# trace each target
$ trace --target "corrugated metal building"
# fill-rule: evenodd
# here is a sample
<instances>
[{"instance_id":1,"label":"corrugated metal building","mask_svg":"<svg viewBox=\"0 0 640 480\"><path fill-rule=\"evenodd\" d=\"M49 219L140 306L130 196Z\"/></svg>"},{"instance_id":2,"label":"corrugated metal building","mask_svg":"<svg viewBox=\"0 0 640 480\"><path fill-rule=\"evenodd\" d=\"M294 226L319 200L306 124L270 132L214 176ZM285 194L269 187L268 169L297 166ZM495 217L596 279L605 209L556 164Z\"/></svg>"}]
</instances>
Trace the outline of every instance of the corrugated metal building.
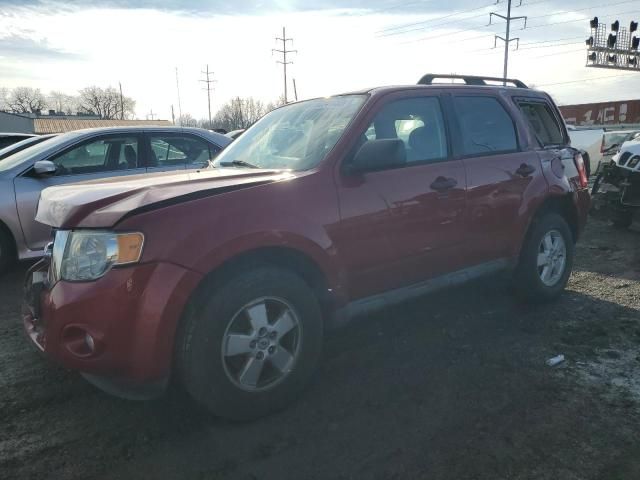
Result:
<instances>
[{"instance_id":1,"label":"corrugated metal building","mask_svg":"<svg viewBox=\"0 0 640 480\"><path fill-rule=\"evenodd\" d=\"M17 114L5 112L0 112L0 132L25 133L39 134L62 133L75 130L91 128L122 126L142 126L146 125L159 126L170 126L171 122L164 120L108 120L93 116L77 115L47 115L25 114Z\"/></svg>"}]
</instances>

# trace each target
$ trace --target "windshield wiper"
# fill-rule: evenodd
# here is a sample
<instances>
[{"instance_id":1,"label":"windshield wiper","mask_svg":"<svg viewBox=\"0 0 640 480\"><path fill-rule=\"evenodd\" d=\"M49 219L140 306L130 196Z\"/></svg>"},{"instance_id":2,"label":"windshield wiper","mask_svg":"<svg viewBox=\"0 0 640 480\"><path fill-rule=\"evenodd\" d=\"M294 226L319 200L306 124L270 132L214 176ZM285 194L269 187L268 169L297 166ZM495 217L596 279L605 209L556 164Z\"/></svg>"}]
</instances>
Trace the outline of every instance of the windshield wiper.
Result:
<instances>
[{"instance_id":1,"label":"windshield wiper","mask_svg":"<svg viewBox=\"0 0 640 480\"><path fill-rule=\"evenodd\" d=\"M242 167L258 169L262 168L258 166L250 163L243 160L232 160L234 161L226 162L220 162L219 165L225 167L231 166Z\"/></svg>"}]
</instances>

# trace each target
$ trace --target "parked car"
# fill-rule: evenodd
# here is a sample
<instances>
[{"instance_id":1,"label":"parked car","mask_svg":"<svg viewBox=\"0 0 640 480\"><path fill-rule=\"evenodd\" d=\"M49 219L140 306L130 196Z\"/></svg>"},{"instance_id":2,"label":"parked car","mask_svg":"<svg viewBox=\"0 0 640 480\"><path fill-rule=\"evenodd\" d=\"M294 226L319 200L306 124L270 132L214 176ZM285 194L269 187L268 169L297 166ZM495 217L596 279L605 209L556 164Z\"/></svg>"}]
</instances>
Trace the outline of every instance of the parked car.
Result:
<instances>
[{"instance_id":1,"label":"parked car","mask_svg":"<svg viewBox=\"0 0 640 480\"><path fill-rule=\"evenodd\" d=\"M244 133L246 129L238 129L226 133L225 135L232 139L233 140L237 139L238 137Z\"/></svg>"},{"instance_id":2,"label":"parked car","mask_svg":"<svg viewBox=\"0 0 640 480\"><path fill-rule=\"evenodd\" d=\"M51 238L51 228L35 221L36 209L41 190L47 187L85 180L134 175L142 173L206 167L219 151L229 143L230 139L222 135L200 129L171 127L118 127L83 130L63 134L14 154L0 161L0 273L15 259L36 258L42 256L44 246Z\"/></svg>"},{"instance_id":3,"label":"parked car","mask_svg":"<svg viewBox=\"0 0 640 480\"><path fill-rule=\"evenodd\" d=\"M8 146L21 141L35 136L34 134L12 133L0 133L0 150Z\"/></svg>"},{"instance_id":4,"label":"parked car","mask_svg":"<svg viewBox=\"0 0 640 480\"><path fill-rule=\"evenodd\" d=\"M172 376L199 402L218 415L236 419L255 418L289 403L309 380L319 360L325 328L387 305L497 272L511 272L517 296L530 301L550 301L563 292L572 268L575 244L585 224L590 201L584 162L572 147L558 109L549 96L512 80L518 87L488 86L480 77L463 77L467 85L439 84L428 74L415 86L385 87L289 104L267 114L228 147L214 160L215 169L169 175L110 180L48 188L42 194L36 220L57 230L46 257L28 273L23 322L32 343L47 356L76 371L106 391L123 396L149 396L163 390Z\"/></svg>"},{"instance_id":5,"label":"parked car","mask_svg":"<svg viewBox=\"0 0 640 480\"><path fill-rule=\"evenodd\" d=\"M594 214L606 218L611 221L616 228L629 228L635 219L640 213L640 138L630 135L631 140L627 140L620 146L618 151L600 171L593 186L592 192L594 203Z\"/></svg>"},{"instance_id":6,"label":"parked car","mask_svg":"<svg viewBox=\"0 0 640 480\"><path fill-rule=\"evenodd\" d=\"M623 143L640 137L640 131L636 130L618 130L616 131L606 131L603 135L600 149L602 156L601 161L607 165L618 152Z\"/></svg>"},{"instance_id":7,"label":"parked car","mask_svg":"<svg viewBox=\"0 0 640 480\"><path fill-rule=\"evenodd\" d=\"M1 149L0 150L0 161L8 157L25 149L47 140L56 136L56 134L48 134L46 135L42 135L29 137L16 143L14 143Z\"/></svg>"},{"instance_id":8,"label":"parked car","mask_svg":"<svg viewBox=\"0 0 640 480\"><path fill-rule=\"evenodd\" d=\"M605 132L603 128L583 127L578 127L568 126L568 131L571 141L571 146L582 151L588 175L590 177L592 172L595 173L602 158L602 141Z\"/></svg>"}]
</instances>

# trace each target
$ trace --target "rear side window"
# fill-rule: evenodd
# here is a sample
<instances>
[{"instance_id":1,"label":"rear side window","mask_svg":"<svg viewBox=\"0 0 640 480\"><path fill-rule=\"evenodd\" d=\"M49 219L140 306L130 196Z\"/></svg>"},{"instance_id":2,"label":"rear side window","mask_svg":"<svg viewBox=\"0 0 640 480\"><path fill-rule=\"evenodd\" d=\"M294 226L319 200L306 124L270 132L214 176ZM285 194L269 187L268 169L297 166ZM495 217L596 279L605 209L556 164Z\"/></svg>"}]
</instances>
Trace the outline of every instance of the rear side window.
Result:
<instances>
[{"instance_id":1,"label":"rear side window","mask_svg":"<svg viewBox=\"0 0 640 480\"><path fill-rule=\"evenodd\" d=\"M497 99L489 97L458 96L454 98L454 103L461 130L463 150L464 155L475 155L503 153L517 151L518 146L515 127L511 117Z\"/></svg>"},{"instance_id":2,"label":"rear side window","mask_svg":"<svg viewBox=\"0 0 640 480\"><path fill-rule=\"evenodd\" d=\"M206 164L212 158L212 154L207 143L203 140L189 136L173 135L165 135L161 134L150 136L150 144L152 153L151 166L167 167L176 166L201 166Z\"/></svg>"},{"instance_id":3,"label":"rear side window","mask_svg":"<svg viewBox=\"0 0 640 480\"><path fill-rule=\"evenodd\" d=\"M540 143L544 146L557 145L562 145L566 143L562 130L555 116L547 103L541 102L532 102L520 101L518 103L525 117L528 121Z\"/></svg>"}]
</instances>

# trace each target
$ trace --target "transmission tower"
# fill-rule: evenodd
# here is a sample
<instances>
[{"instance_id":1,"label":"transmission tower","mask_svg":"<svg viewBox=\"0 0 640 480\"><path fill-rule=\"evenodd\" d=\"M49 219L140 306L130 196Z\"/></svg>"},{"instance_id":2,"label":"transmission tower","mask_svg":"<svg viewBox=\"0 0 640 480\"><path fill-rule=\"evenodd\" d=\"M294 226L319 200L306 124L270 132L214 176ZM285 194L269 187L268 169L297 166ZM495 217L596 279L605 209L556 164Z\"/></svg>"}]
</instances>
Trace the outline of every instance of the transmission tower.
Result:
<instances>
[{"instance_id":1,"label":"transmission tower","mask_svg":"<svg viewBox=\"0 0 640 480\"><path fill-rule=\"evenodd\" d=\"M282 41L282 49L272 49L272 55L274 51L275 52L282 54L282 60L278 60L277 63L283 64L284 76L284 104L288 103L287 90L287 65L292 64L292 61L287 61L287 54L297 53L297 50L287 50L287 42L293 42L293 38L287 38L286 36L285 27L283 27L282 32L282 37L276 37L276 41Z\"/></svg>"},{"instance_id":2,"label":"transmission tower","mask_svg":"<svg viewBox=\"0 0 640 480\"><path fill-rule=\"evenodd\" d=\"M209 125L210 129L212 125L211 106L211 85L217 82L216 80L212 80L211 77L214 73L209 71L209 67L207 63L206 67L206 71L200 72L207 77L199 81L206 84L207 95L208 99L208 107Z\"/></svg>"},{"instance_id":3,"label":"transmission tower","mask_svg":"<svg viewBox=\"0 0 640 480\"><path fill-rule=\"evenodd\" d=\"M504 58L503 78L506 82L508 71L508 65L509 49L511 41L516 41L516 49L519 45L519 37L513 38L510 37L511 25L512 20L524 20L524 28L526 28L527 16L512 16L511 14L512 0L507 0L507 14L506 16L493 12L490 13L490 18L489 23L490 25L494 16L498 17L506 21L506 33L504 38L495 34L494 43L494 47L497 46L497 41L501 40L505 43ZM518 7L522 5L522 0L520 0ZM496 1L500 4L500 0Z\"/></svg>"}]
</instances>

